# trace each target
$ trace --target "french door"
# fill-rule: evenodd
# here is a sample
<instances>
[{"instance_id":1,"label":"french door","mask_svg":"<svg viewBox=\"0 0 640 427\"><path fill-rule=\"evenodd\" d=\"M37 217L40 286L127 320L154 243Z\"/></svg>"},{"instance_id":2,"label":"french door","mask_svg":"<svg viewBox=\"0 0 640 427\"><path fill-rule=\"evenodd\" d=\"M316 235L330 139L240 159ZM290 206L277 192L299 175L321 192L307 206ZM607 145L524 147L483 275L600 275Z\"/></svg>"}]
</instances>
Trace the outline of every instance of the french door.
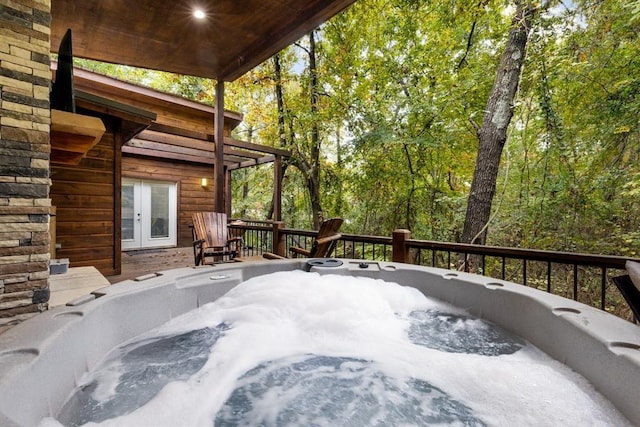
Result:
<instances>
[{"instance_id":1,"label":"french door","mask_svg":"<svg viewBox=\"0 0 640 427\"><path fill-rule=\"evenodd\" d=\"M158 247L175 246L177 230L177 183L171 182L146 180L123 178L122 183L122 250L128 250Z\"/></svg>"}]
</instances>

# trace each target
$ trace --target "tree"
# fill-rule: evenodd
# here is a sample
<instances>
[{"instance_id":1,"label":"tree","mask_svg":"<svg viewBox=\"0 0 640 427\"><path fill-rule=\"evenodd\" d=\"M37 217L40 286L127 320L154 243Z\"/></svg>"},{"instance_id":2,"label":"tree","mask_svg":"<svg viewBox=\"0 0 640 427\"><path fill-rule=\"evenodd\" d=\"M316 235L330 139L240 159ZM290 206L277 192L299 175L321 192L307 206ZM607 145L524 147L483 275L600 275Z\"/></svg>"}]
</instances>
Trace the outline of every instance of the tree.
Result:
<instances>
[{"instance_id":1,"label":"tree","mask_svg":"<svg viewBox=\"0 0 640 427\"><path fill-rule=\"evenodd\" d=\"M478 28L482 29L486 41L494 36L488 28L503 26L503 18L498 12L502 2L491 2L492 10L485 12L484 7L459 3L452 10L450 2L423 2L408 0L370 0L354 6L330 22L324 30L326 45L322 51L331 55L323 61L331 67L324 80L331 83L331 99L335 101L335 110L344 112L346 125L345 134L351 134L351 141L341 147L348 149L348 192L350 210L346 213L355 232L386 234L399 227L410 228L416 236L448 240L460 229L465 189L463 185L473 160L471 156L473 138L466 114L481 110L480 95L487 92L490 81L482 71L486 59L494 56L490 49L476 49L469 53L462 70L456 70L468 39L467 31L475 17L479 16Z\"/></svg>"},{"instance_id":2,"label":"tree","mask_svg":"<svg viewBox=\"0 0 640 427\"><path fill-rule=\"evenodd\" d=\"M293 166L302 174L310 202L313 228L318 229L322 221L322 207L320 195L320 165L321 139L318 116L318 76L315 32L311 31L308 35L308 47L297 44L308 56L308 85L299 85L303 88L298 96L298 102L304 94L307 98L307 104L303 101L298 112L292 111L285 103L286 86L283 77L282 63L280 54L275 55L273 59L274 71L274 86L277 114L277 126L281 148L292 150L292 156L284 161L282 174L286 174L289 165ZM291 97L296 97L295 93Z\"/></svg>"},{"instance_id":3,"label":"tree","mask_svg":"<svg viewBox=\"0 0 640 427\"><path fill-rule=\"evenodd\" d=\"M306 156L297 155L290 160L300 171L303 174L310 199L313 224L314 229L319 229L322 219L323 212L320 197L320 135L318 119L318 108L319 86L318 77L315 32L311 31L308 36L309 46L305 50L308 55L309 60L308 64L309 82L308 88L309 106L309 113L311 121L309 124L308 147L308 152Z\"/></svg>"},{"instance_id":4,"label":"tree","mask_svg":"<svg viewBox=\"0 0 640 427\"><path fill-rule=\"evenodd\" d=\"M495 80L488 99L482 126L478 131L479 147L467 207L463 231L461 241L467 243L485 243L498 174L502 151L507 138L507 131L513 115L513 103L516 96L522 68L525 58L526 47L533 20L537 11L531 1L517 0L516 11L509 34L498 68Z\"/></svg>"}]
</instances>

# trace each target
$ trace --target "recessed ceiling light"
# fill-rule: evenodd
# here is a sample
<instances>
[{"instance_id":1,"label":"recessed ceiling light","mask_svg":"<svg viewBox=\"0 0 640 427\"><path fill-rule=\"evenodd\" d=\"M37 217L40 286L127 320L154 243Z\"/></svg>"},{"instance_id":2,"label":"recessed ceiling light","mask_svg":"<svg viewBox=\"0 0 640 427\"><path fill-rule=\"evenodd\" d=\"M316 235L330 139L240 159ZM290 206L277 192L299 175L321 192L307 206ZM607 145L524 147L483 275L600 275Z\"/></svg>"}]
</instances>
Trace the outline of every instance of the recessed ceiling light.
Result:
<instances>
[{"instance_id":1,"label":"recessed ceiling light","mask_svg":"<svg viewBox=\"0 0 640 427\"><path fill-rule=\"evenodd\" d=\"M193 10L193 16L197 19L204 19L206 16L205 12L201 9L197 8Z\"/></svg>"}]
</instances>

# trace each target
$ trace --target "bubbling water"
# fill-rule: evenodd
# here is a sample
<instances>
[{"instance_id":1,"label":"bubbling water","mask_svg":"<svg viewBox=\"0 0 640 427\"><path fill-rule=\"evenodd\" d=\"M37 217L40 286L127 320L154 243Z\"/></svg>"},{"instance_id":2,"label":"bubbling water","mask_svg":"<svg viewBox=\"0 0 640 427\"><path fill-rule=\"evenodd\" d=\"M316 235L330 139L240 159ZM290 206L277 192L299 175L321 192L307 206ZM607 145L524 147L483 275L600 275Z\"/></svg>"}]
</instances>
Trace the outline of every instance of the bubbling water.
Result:
<instances>
[{"instance_id":1,"label":"bubbling water","mask_svg":"<svg viewBox=\"0 0 640 427\"><path fill-rule=\"evenodd\" d=\"M238 426L393 426L462 425L466 426L559 425L631 425L587 381L519 337L456 308L427 298L415 289L379 280L293 271L277 273L248 280L214 302L179 317L114 350L96 370L85 375L56 418L44 420L41 426L98 424L108 426Z\"/></svg>"},{"instance_id":2,"label":"bubbling water","mask_svg":"<svg viewBox=\"0 0 640 427\"><path fill-rule=\"evenodd\" d=\"M343 357L305 356L269 362L249 371L239 379L238 385L217 415L213 426L244 425L301 426L322 425L377 426L422 425L449 425L454 423L469 426L485 426L483 422L474 416L470 409L441 390L422 380L414 379L399 381L376 369L373 362ZM279 411L272 411L270 407L260 404L266 396L274 393L278 395L278 400L286 403Z\"/></svg>"},{"instance_id":3,"label":"bubbling water","mask_svg":"<svg viewBox=\"0 0 640 427\"><path fill-rule=\"evenodd\" d=\"M213 346L226 326L222 324L215 328L204 328L169 336L139 340L121 347L111 354L92 375L86 377L82 386L73 394L60 411L58 418L64 425L77 426L90 422L99 422L118 416L125 415L142 406L154 398L163 387L173 381L184 381L200 370L206 362Z\"/></svg>"},{"instance_id":4,"label":"bubbling water","mask_svg":"<svg viewBox=\"0 0 640 427\"><path fill-rule=\"evenodd\" d=\"M502 329L495 325L491 325L481 320L464 315L433 310L415 311L410 314L411 323L408 335L410 340L416 344L447 352L476 354L488 356L495 356L512 354L524 347L526 344L524 340Z\"/></svg>"}]
</instances>

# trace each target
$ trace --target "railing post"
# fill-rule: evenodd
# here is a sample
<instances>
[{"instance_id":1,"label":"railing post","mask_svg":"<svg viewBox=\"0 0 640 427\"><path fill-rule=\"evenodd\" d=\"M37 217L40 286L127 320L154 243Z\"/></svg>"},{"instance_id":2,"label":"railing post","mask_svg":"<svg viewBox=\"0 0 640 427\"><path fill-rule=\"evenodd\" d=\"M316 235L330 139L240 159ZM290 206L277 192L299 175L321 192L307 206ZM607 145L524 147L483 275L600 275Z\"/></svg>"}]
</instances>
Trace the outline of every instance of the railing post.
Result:
<instances>
[{"instance_id":1,"label":"railing post","mask_svg":"<svg viewBox=\"0 0 640 427\"><path fill-rule=\"evenodd\" d=\"M279 256L286 257L286 235L282 231L285 227L285 223L282 221L273 221L273 245L272 252Z\"/></svg>"},{"instance_id":2,"label":"railing post","mask_svg":"<svg viewBox=\"0 0 640 427\"><path fill-rule=\"evenodd\" d=\"M406 240L411 239L411 231L406 229L397 229L393 231L392 238L392 262L410 263L409 250L406 244Z\"/></svg>"}]
</instances>

